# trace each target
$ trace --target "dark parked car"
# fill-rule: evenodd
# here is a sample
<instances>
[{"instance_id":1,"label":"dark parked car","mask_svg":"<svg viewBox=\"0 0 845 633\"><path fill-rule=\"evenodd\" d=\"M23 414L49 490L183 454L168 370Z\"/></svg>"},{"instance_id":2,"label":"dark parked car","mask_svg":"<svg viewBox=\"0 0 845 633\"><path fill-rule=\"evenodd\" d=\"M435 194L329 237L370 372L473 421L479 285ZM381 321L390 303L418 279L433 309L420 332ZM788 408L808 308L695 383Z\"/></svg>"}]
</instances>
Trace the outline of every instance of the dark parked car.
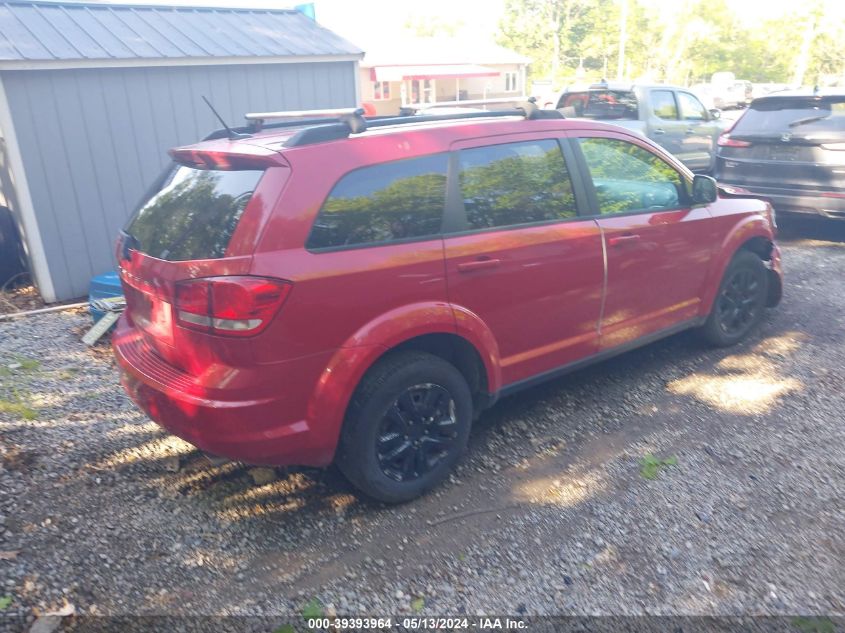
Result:
<instances>
[{"instance_id":1,"label":"dark parked car","mask_svg":"<svg viewBox=\"0 0 845 633\"><path fill-rule=\"evenodd\" d=\"M565 116L583 118L615 124L639 133L665 148L690 169L697 172L710 172L713 167L717 138L724 128L721 122L719 110L707 110L700 100L692 91L675 86L614 83L602 82L584 90L569 90L562 92L555 105Z\"/></svg>"},{"instance_id":2,"label":"dark parked car","mask_svg":"<svg viewBox=\"0 0 845 633\"><path fill-rule=\"evenodd\" d=\"M354 484L371 496L391 503L414 498L446 478L466 446L472 420L499 397L688 328L699 328L711 343L727 346L744 338L781 294L781 275L770 205L758 199L720 194L713 179L694 175L659 146L625 129L528 108L524 110L370 120L359 116L321 125L239 130L249 137L220 138L170 152L176 163L129 223L117 247L127 307L112 339L125 388L149 416L177 435L211 453L252 463L324 466L334 461Z\"/></svg>"},{"instance_id":3,"label":"dark parked car","mask_svg":"<svg viewBox=\"0 0 845 633\"><path fill-rule=\"evenodd\" d=\"M778 210L814 214L835 218L845 218L845 90L834 92L793 91L774 93L754 100L732 127L720 137L715 174L720 183L737 186L769 199Z\"/></svg>"}]
</instances>

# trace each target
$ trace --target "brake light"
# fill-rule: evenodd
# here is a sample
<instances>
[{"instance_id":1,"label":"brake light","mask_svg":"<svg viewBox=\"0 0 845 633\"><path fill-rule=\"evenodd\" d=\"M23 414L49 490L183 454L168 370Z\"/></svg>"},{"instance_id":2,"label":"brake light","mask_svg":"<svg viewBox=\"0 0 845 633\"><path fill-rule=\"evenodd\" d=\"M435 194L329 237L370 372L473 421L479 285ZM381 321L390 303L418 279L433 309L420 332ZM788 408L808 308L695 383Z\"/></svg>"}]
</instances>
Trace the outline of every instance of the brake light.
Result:
<instances>
[{"instance_id":1,"label":"brake light","mask_svg":"<svg viewBox=\"0 0 845 633\"><path fill-rule=\"evenodd\" d=\"M224 276L183 281L176 283L174 309L177 323L187 328L225 336L252 336L264 330L276 314L287 297L292 287L290 282L260 277L238 276Z\"/></svg>"},{"instance_id":2,"label":"brake light","mask_svg":"<svg viewBox=\"0 0 845 633\"><path fill-rule=\"evenodd\" d=\"M750 147L751 143L749 142L731 138L730 134L726 133L722 133L719 137L717 141L718 146L725 147Z\"/></svg>"}]
</instances>

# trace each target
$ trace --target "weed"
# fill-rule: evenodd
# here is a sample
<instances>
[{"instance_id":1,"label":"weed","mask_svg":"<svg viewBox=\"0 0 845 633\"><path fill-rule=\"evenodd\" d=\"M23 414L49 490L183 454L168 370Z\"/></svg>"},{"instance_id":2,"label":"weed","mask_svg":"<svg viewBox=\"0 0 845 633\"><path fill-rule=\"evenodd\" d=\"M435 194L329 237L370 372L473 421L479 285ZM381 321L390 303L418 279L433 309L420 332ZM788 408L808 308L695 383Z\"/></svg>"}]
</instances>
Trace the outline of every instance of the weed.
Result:
<instances>
[{"instance_id":1,"label":"weed","mask_svg":"<svg viewBox=\"0 0 845 633\"><path fill-rule=\"evenodd\" d=\"M640 460L640 474L645 478L651 480L655 479L661 469L670 466L675 466L678 462L677 457L673 456L665 459L657 459L653 454L648 454Z\"/></svg>"}]
</instances>

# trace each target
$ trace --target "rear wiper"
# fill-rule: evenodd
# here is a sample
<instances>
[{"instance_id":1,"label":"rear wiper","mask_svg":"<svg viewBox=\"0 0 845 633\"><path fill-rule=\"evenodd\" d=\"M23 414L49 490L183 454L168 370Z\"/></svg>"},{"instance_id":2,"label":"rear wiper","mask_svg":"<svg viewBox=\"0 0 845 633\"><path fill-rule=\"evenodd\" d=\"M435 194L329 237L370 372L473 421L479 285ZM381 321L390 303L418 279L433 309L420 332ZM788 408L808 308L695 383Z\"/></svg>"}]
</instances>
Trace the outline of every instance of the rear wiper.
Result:
<instances>
[{"instance_id":1,"label":"rear wiper","mask_svg":"<svg viewBox=\"0 0 845 633\"><path fill-rule=\"evenodd\" d=\"M810 117L805 118L796 120L788 124L788 127L793 128L802 125L829 118L830 114L826 114L826 115Z\"/></svg>"}]
</instances>

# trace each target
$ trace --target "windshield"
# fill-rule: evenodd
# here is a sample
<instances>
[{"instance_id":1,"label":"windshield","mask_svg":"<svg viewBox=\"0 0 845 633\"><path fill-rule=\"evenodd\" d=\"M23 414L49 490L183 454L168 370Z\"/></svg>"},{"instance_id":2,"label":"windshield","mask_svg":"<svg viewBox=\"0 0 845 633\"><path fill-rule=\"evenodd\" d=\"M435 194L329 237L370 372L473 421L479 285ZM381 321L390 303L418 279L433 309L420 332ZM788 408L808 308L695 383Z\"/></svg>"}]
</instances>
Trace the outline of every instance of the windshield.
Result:
<instances>
[{"instance_id":1,"label":"windshield","mask_svg":"<svg viewBox=\"0 0 845 633\"><path fill-rule=\"evenodd\" d=\"M565 116L605 120L622 119L638 119L638 106L636 97L632 91L602 90L593 91L573 92L564 94L557 105L559 109L563 108Z\"/></svg>"},{"instance_id":2,"label":"windshield","mask_svg":"<svg viewBox=\"0 0 845 633\"><path fill-rule=\"evenodd\" d=\"M126 230L136 242L140 251L160 259L175 261L222 258L240 218L263 172L258 170L228 171L196 169L177 165L164 179L160 189L140 208Z\"/></svg>"},{"instance_id":3,"label":"windshield","mask_svg":"<svg viewBox=\"0 0 845 633\"><path fill-rule=\"evenodd\" d=\"M767 99L754 103L738 121L731 135L779 135L787 132L802 136L823 132L845 134L845 97L819 99L810 97L806 98L789 98Z\"/></svg>"}]
</instances>

